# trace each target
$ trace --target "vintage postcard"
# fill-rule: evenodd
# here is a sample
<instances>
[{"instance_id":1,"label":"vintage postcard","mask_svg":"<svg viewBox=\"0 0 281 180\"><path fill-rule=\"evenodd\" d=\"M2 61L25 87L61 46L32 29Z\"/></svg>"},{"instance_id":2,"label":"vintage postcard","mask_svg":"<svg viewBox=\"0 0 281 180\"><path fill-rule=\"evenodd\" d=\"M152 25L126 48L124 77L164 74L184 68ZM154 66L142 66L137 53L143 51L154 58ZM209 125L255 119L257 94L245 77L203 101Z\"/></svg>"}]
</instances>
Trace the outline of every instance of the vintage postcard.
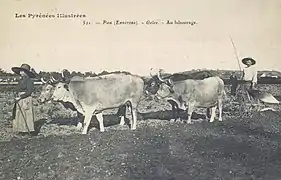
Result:
<instances>
[{"instance_id":1,"label":"vintage postcard","mask_svg":"<svg viewBox=\"0 0 281 180\"><path fill-rule=\"evenodd\" d=\"M81 179L132 180L136 179L155 180L165 180L198 179L202 180L229 179L275 180L280 179L281 151L281 62L281 1L275 0L260 1L256 0L243 1L239 0L176 0L172 1L124 0L117 1L109 0L0 0L0 109L0 180L44 180L55 179L76 180Z\"/></svg>"}]
</instances>

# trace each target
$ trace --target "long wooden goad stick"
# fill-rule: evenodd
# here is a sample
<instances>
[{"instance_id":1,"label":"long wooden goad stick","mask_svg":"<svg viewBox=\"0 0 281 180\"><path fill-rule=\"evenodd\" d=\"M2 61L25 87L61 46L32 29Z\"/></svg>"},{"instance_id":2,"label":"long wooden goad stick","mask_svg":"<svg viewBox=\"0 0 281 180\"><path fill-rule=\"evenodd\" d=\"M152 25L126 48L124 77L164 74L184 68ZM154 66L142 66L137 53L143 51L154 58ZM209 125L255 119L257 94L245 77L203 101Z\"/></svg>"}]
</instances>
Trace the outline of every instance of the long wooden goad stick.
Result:
<instances>
[{"instance_id":1,"label":"long wooden goad stick","mask_svg":"<svg viewBox=\"0 0 281 180\"><path fill-rule=\"evenodd\" d=\"M242 72L241 66L239 60L239 59L236 48L233 41L232 37L230 35L230 39L235 53L238 65L239 65L239 68L241 75L239 79L241 80L243 75ZM239 85L238 83L237 92L239 88L240 90L241 86L240 83ZM249 97L247 93L248 99Z\"/></svg>"},{"instance_id":2,"label":"long wooden goad stick","mask_svg":"<svg viewBox=\"0 0 281 180\"><path fill-rule=\"evenodd\" d=\"M233 41L232 37L230 35L231 42L233 46L236 57L239 67L240 73L241 71L241 66L239 60L239 59L236 48Z\"/></svg>"}]
</instances>

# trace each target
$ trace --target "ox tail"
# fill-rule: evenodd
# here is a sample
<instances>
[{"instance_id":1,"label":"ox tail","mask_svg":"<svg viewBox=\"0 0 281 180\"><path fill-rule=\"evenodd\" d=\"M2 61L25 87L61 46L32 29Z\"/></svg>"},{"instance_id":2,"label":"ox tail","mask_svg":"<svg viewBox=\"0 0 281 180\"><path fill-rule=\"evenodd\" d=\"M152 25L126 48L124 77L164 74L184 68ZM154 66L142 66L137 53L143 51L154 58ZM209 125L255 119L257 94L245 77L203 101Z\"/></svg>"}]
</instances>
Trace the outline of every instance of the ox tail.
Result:
<instances>
[{"instance_id":1,"label":"ox tail","mask_svg":"<svg viewBox=\"0 0 281 180\"><path fill-rule=\"evenodd\" d=\"M223 89L222 94L225 99L227 96L225 89Z\"/></svg>"},{"instance_id":2,"label":"ox tail","mask_svg":"<svg viewBox=\"0 0 281 180\"><path fill-rule=\"evenodd\" d=\"M226 98L227 96L225 89L225 85L223 80L219 77L217 75L217 78L219 82L219 96L220 94L222 98Z\"/></svg>"},{"instance_id":3,"label":"ox tail","mask_svg":"<svg viewBox=\"0 0 281 180\"><path fill-rule=\"evenodd\" d=\"M227 94L224 87L223 86L220 90L219 88L219 92L218 95L222 98L226 98L227 96Z\"/></svg>"}]
</instances>

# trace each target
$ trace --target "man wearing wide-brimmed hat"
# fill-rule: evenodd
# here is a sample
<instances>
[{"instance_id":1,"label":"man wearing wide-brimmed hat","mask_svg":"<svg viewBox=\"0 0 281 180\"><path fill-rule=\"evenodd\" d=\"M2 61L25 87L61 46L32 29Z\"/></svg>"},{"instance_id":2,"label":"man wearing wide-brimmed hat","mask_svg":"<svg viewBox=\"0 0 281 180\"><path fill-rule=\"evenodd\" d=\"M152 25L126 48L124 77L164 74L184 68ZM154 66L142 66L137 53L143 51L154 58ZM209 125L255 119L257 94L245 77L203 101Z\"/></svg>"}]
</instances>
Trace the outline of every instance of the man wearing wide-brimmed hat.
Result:
<instances>
[{"instance_id":1,"label":"man wearing wide-brimmed hat","mask_svg":"<svg viewBox=\"0 0 281 180\"><path fill-rule=\"evenodd\" d=\"M247 94L249 101L250 99L249 95L247 90L255 88L257 84L257 70L255 66L256 62L253 58L247 57L242 59L242 63L246 65L246 66L243 70L242 78L243 82L243 88L244 92Z\"/></svg>"},{"instance_id":2,"label":"man wearing wide-brimmed hat","mask_svg":"<svg viewBox=\"0 0 281 180\"><path fill-rule=\"evenodd\" d=\"M15 106L13 112L13 131L16 132L24 134L27 133L31 134L30 133L35 131L34 126L34 122L35 120L32 99L31 94L32 96L34 86L34 82L33 82L32 78L35 78L35 71L27 64L23 64L19 67L12 67L12 71L17 74L21 76L21 78L16 87L16 90L17 96L15 99Z\"/></svg>"},{"instance_id":3,"label":"man wearing wide-brimmed hat","mask_svg":"<svg viewBox=\"0 0 281 180\"><path fill-rule=\"evenodd\" d=\"M246 65L246 66L243 71L243 74L242 79L245 83L248 89L249 88L254 88L256 86L257 82L257 70L255 66L253 66L257 63L256 62L253 58L251 58L247 57L249 58L244 58L242 59L242 63Z\"/></svg>"}]
</instances>

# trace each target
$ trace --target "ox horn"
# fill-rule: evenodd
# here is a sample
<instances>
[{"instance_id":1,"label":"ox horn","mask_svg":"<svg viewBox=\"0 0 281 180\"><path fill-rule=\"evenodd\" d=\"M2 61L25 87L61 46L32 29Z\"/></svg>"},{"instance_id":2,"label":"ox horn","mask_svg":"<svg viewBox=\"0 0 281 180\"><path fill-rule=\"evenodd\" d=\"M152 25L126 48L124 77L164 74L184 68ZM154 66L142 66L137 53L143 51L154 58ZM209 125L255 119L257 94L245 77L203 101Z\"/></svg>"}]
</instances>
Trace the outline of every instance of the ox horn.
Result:
<instances>
[{"instance_id":1,"label":"ox horn","mask_svg":"<svg viewBox=\"0 0 281 180\"><path fill-rule=\"evenodd\" d=\"M157 78L162 82L164 82L164 80L165 79L161 78L161 75L159 71L157 74Z\"/></svg>"},{"instance_id":2,"label":"ox horn","mask_svg":"<svg viewBox=\"0 0 281 180\"><path fill-rule=\"evenodd\" d=\"M53 84L53 83L57 83L59 81L57 80L56 80L52 75L49 81L49 82Z\"/></svg>"},{"instance_id":3,"label":"ox horn","mask_svg":"<svg viewBox=\"0 0 281 180\"><path fill-rule=\"evenodd\" d=\"M47 82L43 79L45 78L41 77L41 81L43 84L47 84Z\"/></svg>"},{"instance_id":4,"label":"ox horn","mask_svg":"<svg viewBox=\"0 0 281 180\"><path fill-rule=\"evenodd\" d=\"M171 79L168 79L168 83L172 85L173 83Z\"/></svg>"},{"instance_id":5,"label":"ox horn","mask_svg":"<svg viewBox=\"0 0 281 180\"><path fill-rule=\"evenodd\" d=\"M52 75L51 78L52 83L53 82L57 82L59 80L56 80Z\"/></svg>"},{"instance_id":6,"label":"ox horn","mask_svg":"<svg viewBox=\"0 0 281 180\"><path fill-rule=\"evenodd\" d=\"M65 70L64 69L61 73L63 80L65 78L64 73Z\"/></svg>"},{"instance_id":7,"label":"ox horn","mask_svg":"<svg viewBox=\"0 0 281 180\"><path fill-rule=\"evenodd\" d=\"M54 79L52 78L50 78L49 81L50 83L54 83Z\"/></svg>"}]
</instances>

